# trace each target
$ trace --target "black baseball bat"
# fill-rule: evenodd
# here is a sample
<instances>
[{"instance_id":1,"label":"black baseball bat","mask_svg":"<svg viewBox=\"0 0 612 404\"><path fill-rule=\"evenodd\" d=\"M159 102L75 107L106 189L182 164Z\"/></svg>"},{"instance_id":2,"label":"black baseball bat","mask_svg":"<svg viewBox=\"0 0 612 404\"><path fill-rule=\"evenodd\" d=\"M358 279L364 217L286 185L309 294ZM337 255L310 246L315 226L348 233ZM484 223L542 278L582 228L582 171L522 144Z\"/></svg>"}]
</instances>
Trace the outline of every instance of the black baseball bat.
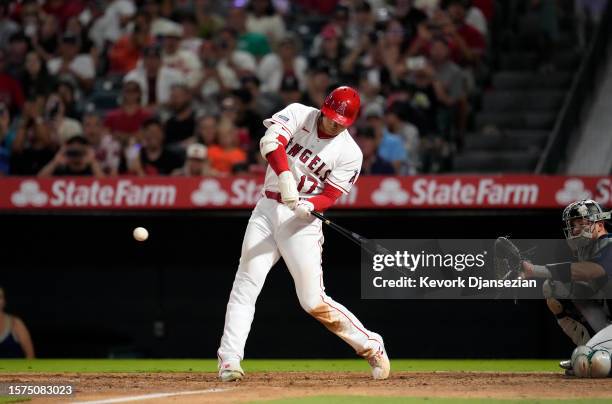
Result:
<instances>
[{"instance_id":1,"label":"black baseball bat","mask_svg":"<svg viewBox=\"0 0 612 404\"><path fill-rule=\"evenodd\" d=\"M313 210L311 214L322 221L322 222L341 234L350 240L357 244L367 252L372 255L379 254L391 254L390 251L378 244L368 239L337 224L327 218L322 214Z\"/></svg>"}]
</instances>

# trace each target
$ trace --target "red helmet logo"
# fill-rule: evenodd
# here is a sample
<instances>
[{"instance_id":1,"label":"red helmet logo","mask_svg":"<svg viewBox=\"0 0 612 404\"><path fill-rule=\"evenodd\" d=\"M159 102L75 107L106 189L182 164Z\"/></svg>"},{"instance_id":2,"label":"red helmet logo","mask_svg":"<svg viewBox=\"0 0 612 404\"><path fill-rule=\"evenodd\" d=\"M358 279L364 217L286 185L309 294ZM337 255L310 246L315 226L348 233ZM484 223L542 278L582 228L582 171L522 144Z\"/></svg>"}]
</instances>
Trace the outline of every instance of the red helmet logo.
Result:
<instances>
[{"instance_id":1,"label":"red helmet logo","mask_svg":"<svg viewBox=\"0 0 612 404\"><path fill-rule=\"evenodd\" d=\"M346 86L341 86L332 91L326 98L322 107L321 111L325 116L339 124L346 127L351 126L357 117L360 109L360 98L358 92L353 88Z\"/></svg>"}]
</instances>

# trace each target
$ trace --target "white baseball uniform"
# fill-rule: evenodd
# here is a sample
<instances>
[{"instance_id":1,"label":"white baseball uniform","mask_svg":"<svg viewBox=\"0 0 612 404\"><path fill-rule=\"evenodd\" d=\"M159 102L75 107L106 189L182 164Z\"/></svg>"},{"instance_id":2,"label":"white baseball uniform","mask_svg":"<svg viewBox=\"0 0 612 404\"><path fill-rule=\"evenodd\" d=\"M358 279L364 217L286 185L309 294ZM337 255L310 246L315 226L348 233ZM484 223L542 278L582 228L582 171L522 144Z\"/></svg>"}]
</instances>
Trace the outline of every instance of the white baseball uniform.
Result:
<instances>
[{"instance_id":1,"label":"white baseball uniform","mask_svg":"<svg viewBox=\"0 0 612 404\"><path fill-rule=\"evenodd\" d=\"M265 179L263 194L252 213L244 237L239 265L227 307L224 330L218 354L221 363L243 360L245 345L254 315L256 300L271 268L282 256L294 281L296 291L301 307L354 348L358 355L368 358L383 349L381 337L365 328L359 320L343 306L326 295L323 280L321 261L323 238L321 221L315 218L301 219L288 207L278 201L278 177L272 168L268 166ZM325 182L347 194L358 176L362 161L362 152L346 130L332 138L319 138L317 128L320 110L299 104L292 104L263 122L267 128L276 123L282 127L281 133L289 141L286 150L290 169L296 180L301 198L306 198L322 193Z\"/></svg>"}]
</instances>

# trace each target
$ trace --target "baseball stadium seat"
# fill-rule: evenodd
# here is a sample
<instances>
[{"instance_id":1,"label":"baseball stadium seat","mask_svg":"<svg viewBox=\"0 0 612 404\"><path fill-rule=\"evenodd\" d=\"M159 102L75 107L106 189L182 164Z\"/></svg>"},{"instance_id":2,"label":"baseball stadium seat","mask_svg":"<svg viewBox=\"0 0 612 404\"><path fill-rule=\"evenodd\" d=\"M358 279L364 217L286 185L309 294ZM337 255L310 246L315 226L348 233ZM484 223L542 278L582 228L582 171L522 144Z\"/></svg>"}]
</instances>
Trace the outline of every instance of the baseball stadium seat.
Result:
<instances>
[{"instance_id":1,"label":"baseball stadium seat","mask_svg":"<svg viewBox=\"0 0 612 404\"><path fill-rule=\"evenodd\" d=\"M543 146L549 134L548 131L510 130L509 130L507 131L501 131L494 133L483 133L467 134L465 138L464 151L488 151L505 150L509 151L532 150L540 150Z\"/></svg>"},{"instance_id":2,"label":"baseball stadium seat","mask_svg":"<svg viewBox=\"0 0 612 404\"><path fill-rule=\"evenodd\" d=\"M501 71L494 74L492 81L492 87L496 90L511 90L548 89L552 90L557 89L567 89L571 82L573 75L571 72L552 72L548 74L541 74L530 72Z\"/></svg>"},{"instance_id":3,"label":"baseball stadium seat","mask_svg":"<svg viewBox=\"0 0 612 404\"><path fill-rule=\"evenodd\" d=\"M466 151L455 156L453 168L454 172L469 173L485 173L508 172L532 172L537 162L539 156L539 152L512 151L497 152L483 151Z\"/></svg>"}]
</instances>

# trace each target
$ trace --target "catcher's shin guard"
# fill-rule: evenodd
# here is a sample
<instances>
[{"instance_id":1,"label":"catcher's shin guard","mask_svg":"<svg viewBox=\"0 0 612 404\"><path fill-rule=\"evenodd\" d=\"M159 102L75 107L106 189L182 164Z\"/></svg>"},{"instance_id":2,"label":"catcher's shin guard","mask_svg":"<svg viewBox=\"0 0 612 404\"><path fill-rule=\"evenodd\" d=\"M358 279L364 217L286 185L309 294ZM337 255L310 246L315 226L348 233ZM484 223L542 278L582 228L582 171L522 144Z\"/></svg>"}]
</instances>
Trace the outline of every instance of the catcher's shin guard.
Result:
<instances>
[{"instance_id":1,"label":"catcher's shin guard","mask_svg":"<svg viewBox=\"0 0 612 404\"><path fill-rule=\"evenodd\" d=\"M557 299L550 297L546 299L547 306L555 316L559 325L564 332L572 341L577 346L584 345L588 341L589 341L594 332L592 328L579 312L571 300L561 299Z\"/></svg>"}]
</instances>

